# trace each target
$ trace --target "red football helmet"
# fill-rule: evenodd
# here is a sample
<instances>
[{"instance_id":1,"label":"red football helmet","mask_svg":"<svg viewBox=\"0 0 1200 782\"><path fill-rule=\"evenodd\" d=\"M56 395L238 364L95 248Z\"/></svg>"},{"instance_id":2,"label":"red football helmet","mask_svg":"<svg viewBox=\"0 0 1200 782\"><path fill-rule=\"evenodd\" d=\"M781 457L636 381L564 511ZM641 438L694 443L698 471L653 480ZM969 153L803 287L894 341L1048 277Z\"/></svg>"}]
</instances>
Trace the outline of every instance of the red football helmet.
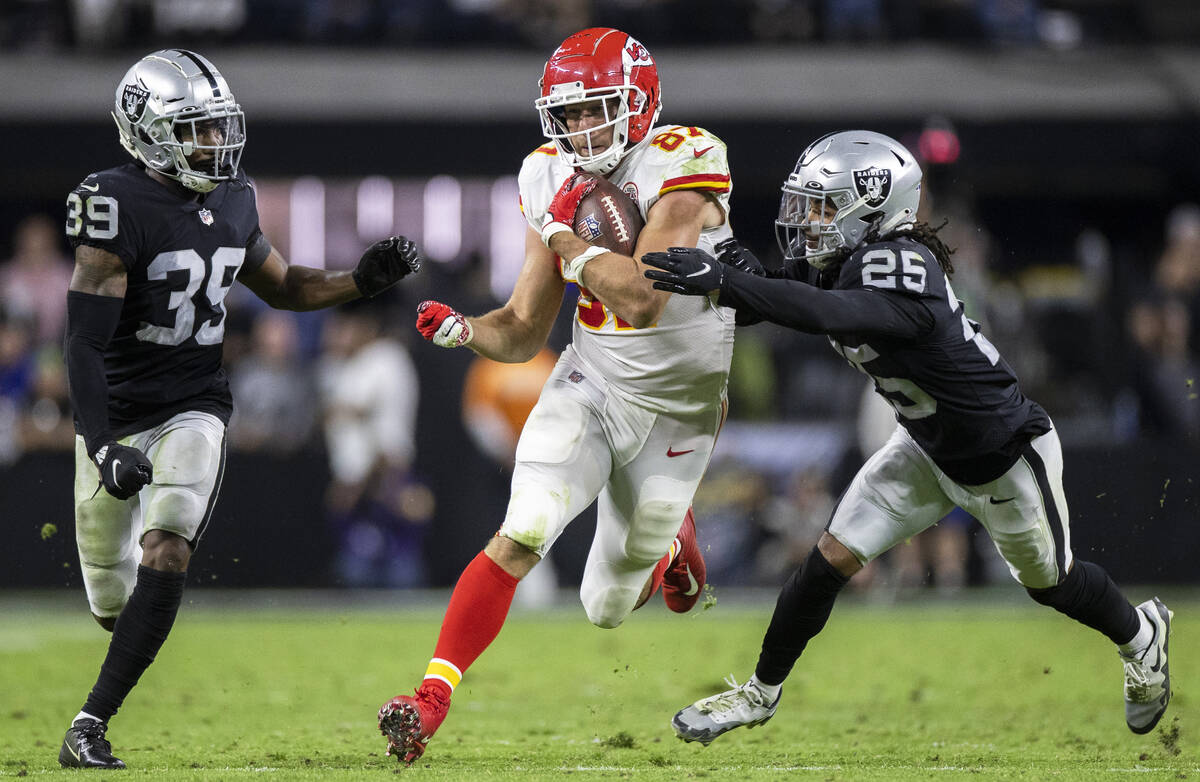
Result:
<instances>
[{"instance_id":1,"label":"red football helmet","mask_svg":"<svg viewBox=\"0 0 1200 782\"><path fill-rule=\"evenodd\" d=\"M645 47L627 34L612 28L590 28L571 35L564 41L547 62L540 83L541 97L534 102L541 116L544 134L555 142L564 160L571 165L595 174L606 175L617 167L628 148L644 140L661 111L660 86L656 64ZM586 131L587 144L578 150L572 140L566 124L566 106L596 100L603 101L604 123ZM591 133L613 126L613 142L600 152L592 154Z\"/></svg>"}]
</instances>

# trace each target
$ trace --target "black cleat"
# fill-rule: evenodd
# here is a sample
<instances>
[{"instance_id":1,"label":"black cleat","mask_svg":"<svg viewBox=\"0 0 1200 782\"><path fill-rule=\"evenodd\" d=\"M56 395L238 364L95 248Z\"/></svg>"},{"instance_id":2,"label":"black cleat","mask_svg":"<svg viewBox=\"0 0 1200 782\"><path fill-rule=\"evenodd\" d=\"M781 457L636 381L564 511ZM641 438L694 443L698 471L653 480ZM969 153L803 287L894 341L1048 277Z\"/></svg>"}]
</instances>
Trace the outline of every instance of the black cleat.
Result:
<instances>
[{"instance_id":1,"label":"black cleat","mask_svg":"<svg viewBox=\"0 0 1200 782\"><path fill-rule=\"evenodd\" d=\"M125 763L112 755L110 742L105 737L107 727L105 723L91 719L80 719L75 722L65 735L58 759L61 766L68 768L89 768L122 769L126 768Z\"/></svg>"}]
</instances>

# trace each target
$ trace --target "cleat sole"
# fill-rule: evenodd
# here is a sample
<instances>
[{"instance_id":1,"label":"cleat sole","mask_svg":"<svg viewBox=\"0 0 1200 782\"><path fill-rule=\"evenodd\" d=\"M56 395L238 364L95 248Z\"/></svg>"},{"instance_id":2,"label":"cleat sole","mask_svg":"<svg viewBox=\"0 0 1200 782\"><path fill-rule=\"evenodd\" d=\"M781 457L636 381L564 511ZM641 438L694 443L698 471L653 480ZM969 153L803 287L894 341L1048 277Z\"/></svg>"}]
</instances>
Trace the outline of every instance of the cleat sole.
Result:
<instances>
[{"instance_id":1,"label":"cleat sole","mask_svg":"<svg viewBox=\"0 0 1200 782\"><path fill-rule=\"evenodd\" d=\"M389 708L379 719L380 732L388 739L387 755L395 755L400 762L410 765L422 755L425 749L425 743L419 740L421 727L419 713L413 705L404 703Z\"/></svg>"}]
</instances>

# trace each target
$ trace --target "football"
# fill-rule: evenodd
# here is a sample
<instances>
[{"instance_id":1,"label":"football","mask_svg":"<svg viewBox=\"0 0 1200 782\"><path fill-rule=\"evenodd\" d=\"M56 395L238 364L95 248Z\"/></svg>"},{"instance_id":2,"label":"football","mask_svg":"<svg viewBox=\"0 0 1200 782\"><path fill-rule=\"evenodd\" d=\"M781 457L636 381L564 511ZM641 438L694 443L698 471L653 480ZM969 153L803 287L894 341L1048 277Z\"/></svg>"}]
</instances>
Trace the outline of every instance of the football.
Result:
<instances>
[{"instance_id":1,"label":"football","mask_svg":"<svg viewBox=\"0 0 1200 782\"><path fill-rule=\"evenodd\" d=\"M578 205L572 227L576 235L590 243L627 256L632 256L638 235L644 225L644 221L635 202L607 178L593 175L596 186Z\"/></svg>"}]
</instances>

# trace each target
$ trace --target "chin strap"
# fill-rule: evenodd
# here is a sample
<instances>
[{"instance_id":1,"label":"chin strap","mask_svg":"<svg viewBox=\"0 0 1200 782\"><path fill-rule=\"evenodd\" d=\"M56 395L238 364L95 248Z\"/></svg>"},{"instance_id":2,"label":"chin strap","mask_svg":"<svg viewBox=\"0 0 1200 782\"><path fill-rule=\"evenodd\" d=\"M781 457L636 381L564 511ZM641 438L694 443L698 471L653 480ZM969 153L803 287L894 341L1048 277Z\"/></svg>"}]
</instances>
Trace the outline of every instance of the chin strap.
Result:
<instances>
[{"instance_id":1,"label":"chin strap","mask_svg":"<svg viewBox=\"0 0 1200 782\"><path fill-rule=\"evenodd\" d=\"M905 209L895 215L890 219L880 225L878 231L880 236L884 236L891 231L903 227L911 227L914 221L912 218L913 214L913 210L909 209Z\"/></svg>"}]
</instances>

